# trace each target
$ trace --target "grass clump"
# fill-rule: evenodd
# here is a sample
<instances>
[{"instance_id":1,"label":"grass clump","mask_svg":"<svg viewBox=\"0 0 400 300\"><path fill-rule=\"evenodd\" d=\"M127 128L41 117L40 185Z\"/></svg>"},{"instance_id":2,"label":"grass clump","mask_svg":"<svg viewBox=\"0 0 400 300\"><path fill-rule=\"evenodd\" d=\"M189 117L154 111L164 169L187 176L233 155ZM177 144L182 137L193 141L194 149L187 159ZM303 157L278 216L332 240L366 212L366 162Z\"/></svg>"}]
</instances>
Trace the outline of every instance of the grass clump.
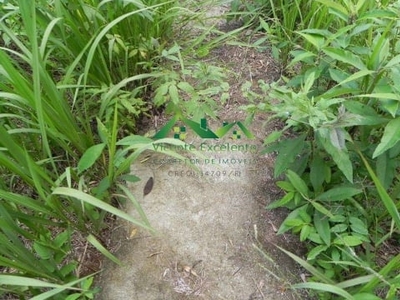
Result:
<instances>
[{"instance_id":1,"label":"grass clump","mask_svg":"<svg viewBox=\"0 0 400 300\"><path fill-rule=\"evenodd\" d=\"M140 206L132 195L118 182L139 180L134 176L128 175L130 163L143 151L151 148L152 140L133 135L121 140L122 134L134 130L136 118L149 108L144 93L149 79L159 76L152 70L170 35L177 9L175 1L96 1L86 0L64 1L21 1L2 2L0 10L0 170L0 267L0 297L13 296L23 299L32 297L40 299L92 299L95 291L91 288L93 277L81 277L78 258L71 256L73 235L78 232L86 238L87 243L114 261L119 262L104 246L99 233L103 229L106 216L110 213L152 231L143 213L141 220L134 219L113 206L117 200L132 201L140 211Z\"/></svg>"}]
</instances>

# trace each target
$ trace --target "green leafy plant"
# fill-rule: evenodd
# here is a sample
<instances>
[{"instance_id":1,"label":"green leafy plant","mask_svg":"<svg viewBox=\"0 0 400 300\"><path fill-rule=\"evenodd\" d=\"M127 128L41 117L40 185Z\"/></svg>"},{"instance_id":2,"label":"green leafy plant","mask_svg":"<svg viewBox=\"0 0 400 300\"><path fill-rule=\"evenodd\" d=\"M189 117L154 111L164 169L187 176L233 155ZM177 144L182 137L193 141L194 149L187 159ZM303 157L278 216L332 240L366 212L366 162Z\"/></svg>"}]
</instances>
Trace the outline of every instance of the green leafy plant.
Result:
<instances>
[{"instance_id":1,"label":"green leafy plant","mask_svg":"<svg viewBox=\"0 0 400 300\"><path fill-rule=\"evenodd\" d=\"M175 45L171 49L163 51L163 58L180 63L180 71L171 70L171 71L164 70L164 75L159 77L155 83L157 87L155 90L154 101L156 106L166 105L166 111L176 114L182 114L189 116L198 121L207 114L215 119L215 110L218 105L225 103L229 96L228 92L229 88L229 84L226 80L226 75L223 69L219 67L200 62L195 63L192 65L185 65L182 59L179 46Z\"/></svg>"},{"instance_id":2,"label":"green leafy plant","mask_svg":"<svg viewBox=\"0 0 400 300\"><path fill-rule=\"evenodd\" d=\"M65 66L72 65L72 71L77 66L85 70L85 77L89 84L114 84L128 77L142 73L147 68L146 64L152 61L153 57L157 55L172 31L172 24L177 10L173 10L175 1L85 1L81 0L69 1L57 0L50 6L39 6L38 11L38 21L42 24L53 24L52 33L49 38L49 47Z\"/></svg>"},{"instance_id":3,"label":"green leafy plant","mask_svg":"<svg viewBox=\"0 0 400 300\"><path fill-rule=\"evenodd\" d=\"M226 97L227 85L222 70L203 64L184 65L178 49L169 43L175 20L180 19L185 25L191 18L181 14L182 10L175 1L93 1L83 0L69 1L58 0L54 1L9 1L1 4L0 31L1 35L0 48L0 131L0 223L0 268L2 272L0 294L35 299L92 299L97 290L91 288L93 277L79 278L80 261L71 255L73 238L78 231L88 244L116 263L121 263L105 246L99 233L104 228L106 215L110 213L153 232L139 203L122 182L140 180L130 173L130 165L142 152L154 150L154 143L170 143L181 146L181 141L166 139L156 141L131 134L135 127L136 118L148 110L149 88L157 86L156 78L162 84L170 81L169 95L175 96L173 87L181 89L179 96L192 101L179 108L192 114L211 113L218 96ZM196 37L194 49L199 56L206 55L217 43L207 38L216 31L210 30ZM183 67L177 82L172 82L175 75L160 67L160 63L177 56ZM130 200L140 215L140 219L133 218L113 205ZM230 34L221 34L217 41L228 39ZM175 153L162 151L178 158L183 158Z\"/></svg>"},{"instance_id":4,"label":"green leafy plant","mask_svg":"<svg viewBox=\"0 0 400 300\"><path fill-rule=\"evenodd\" d=\"M255 102L247 107L253 114L263 110L273 113L271 118L285 120L284 128L270 134L265 141L266 147L265 152L276 153L274 176L281 179L276 183L285 193L282 198L270 204L267 208L288 207L291 211L279 229L279 233L290 231L299 235L301 241L305 241L309 247L307 262L294 258L314 275L310 282L294 286L318 290L321 298L328 299L334 294L349 299L360 299L364 297L394 299L399 292L398 277L394 270L399 267L397 256L388 257L384 264L378 262L379 252L384 243L390 243L399 236L400 228L398 190L399 142L398 129L398 90L396 86L399 70L399 50L397 40L399 4L386 2L379 8L362 0L347 6L329 1L317 1L329 7L327 14L339 16L345 24L325 28L313 27L292 32L297 36L290 46L292 59L287 67L297 67L299 73L289 78L283 77L282 82L269 85L261 82L260 86L264 94L259 95L249 90L249 84L243 87L244 92ZM368 284L373 277L374 284Z\"/></svg>"},{"instance_id":5,"label":"green leafy plant","mask_svg":"<svg viewBox=\"0 0 400 300\"><path fill-rule=\"evenodd\" d=\"M89 276L78 279L70 283L64 285L51 283L42 280L13 275L0 275L0 282L2 285L9 286L11 285L19 287L23 290L28 286L40 289L43 288L48 289L48 291L38 294L29 299L39 300L50 299L54 299L58 297L63 291L71 291L74 293L63 299L92 299L96 291L90 289L94 278ZM80 287L73 287L78 286Z\"/></svg>"},{"instance_id":6,"label":"green leafy plant","mask_svg":"<svg viewBox=\"0 0 400 300\"><path fill-rule=\"evenodd\" d=\"M231 7L233 16L241 16L244 14L257 29L265 32L265 37L260 38L256 43L257 44L263 41L267 41L271 44L272 52L275 58L280 60L285 67L290 61L290 52L296 50L298 46L308 49L314 43L319 43L319 39L318 35L326 30L338 30L354 23L357 19L362 18L367 15L376 8L376 4L370 1L359 0L357 1L337 1L321 0L315 1L293 0L289 1L277 0L272 0L268 1L233 1ZM311 38L314 40L311 44L302 42L297 32L310 29ZM380 1L379 8L383 8L387 7L390 1ZM362 35L358 37L362 44L364 36ZM296 71L288 68L287 72L291 73ZM245 11L239 13L240 10Z\"/></svg>"}]
</instances>

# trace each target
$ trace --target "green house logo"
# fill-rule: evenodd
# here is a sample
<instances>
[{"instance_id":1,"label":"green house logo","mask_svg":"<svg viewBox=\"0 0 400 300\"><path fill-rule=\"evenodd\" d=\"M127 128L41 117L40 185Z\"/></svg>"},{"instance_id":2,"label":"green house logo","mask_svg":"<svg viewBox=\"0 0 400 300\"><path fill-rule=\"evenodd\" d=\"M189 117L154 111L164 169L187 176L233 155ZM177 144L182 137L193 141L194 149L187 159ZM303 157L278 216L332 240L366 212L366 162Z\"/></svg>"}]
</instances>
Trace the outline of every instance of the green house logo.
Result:
<instances>
[{"instance_id":1,"label":"green house logo","mask_svg":"<svg viewBox=\"0 0 400 300\"><path fill-rule=\"evenodd\" d=\"M200 123L195 122L186 118L175 116L165 125L152 137L155 139L159 139L163 138L168 137L169 133L173 131L175 139L185 140L187 133L187 128L189 128L195 132L199 137L206 139L217 139L222 137L229 133L232 129L232 139L241 139L243 135L250 139L254 139L254 136L246 127L243 123L239 121L230 123L224 121L223 125L214 132L208 127L207 123L207 119L203 118L200 121ZM176 126L178 121L181 121L185 126Z\"/></svg>"}]
</instances>

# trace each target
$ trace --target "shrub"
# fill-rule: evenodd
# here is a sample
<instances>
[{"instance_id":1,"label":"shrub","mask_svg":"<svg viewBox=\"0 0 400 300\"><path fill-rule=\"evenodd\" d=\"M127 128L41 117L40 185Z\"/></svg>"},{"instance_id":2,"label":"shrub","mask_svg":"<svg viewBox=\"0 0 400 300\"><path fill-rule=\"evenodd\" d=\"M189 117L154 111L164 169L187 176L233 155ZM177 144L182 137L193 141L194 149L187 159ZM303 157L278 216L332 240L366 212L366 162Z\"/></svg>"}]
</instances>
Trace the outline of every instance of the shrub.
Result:
<instances>
[{"instance_id":1,"label":"shrub","mask_svg":"<svg viewBox=\"0 0 400 300\"><path fill-rule=\"evenodd\" d=\"M400 289L397 271L400 266L400 256L395 254L381 259L380 254L384 247L398 247L395 241L400 233L398 166L400 161L400 137L397 133L399 121L399 91L396 85L399 72L400 51L398 37L400 8L398 3L378 3L362 1L347 5L322 0L317 2L326 5L328 16L324 19L331 20L332 15L341 19L342 24L325 24L321 27L309 27L291 32L298 37L290 39L289 53L292 58L288 64L289 68L295 66L300 73L270 86L260 83L265 93L263 102L251 104L248 108L253 114L261 110L273 113L272 117L284 120L286 126L281 130L273 132L265 140L267 146L265 151L277 153L274 175L282 179L276 183L286 193L281 199L269 205L269 209L282 206L290 208L291 212L280 227L279 233L291 231L299 235L301 241L307 241L309 248L306 261L289 254L313 274L310 282L294 285L295 288L309 288L317 290L321 299L330 299L335 294L347 299L375 299L379 296L388 299L395 299ZM315 14L318 19L320 10L311 10L308 14Z\"/></svg>"}]
</instances>

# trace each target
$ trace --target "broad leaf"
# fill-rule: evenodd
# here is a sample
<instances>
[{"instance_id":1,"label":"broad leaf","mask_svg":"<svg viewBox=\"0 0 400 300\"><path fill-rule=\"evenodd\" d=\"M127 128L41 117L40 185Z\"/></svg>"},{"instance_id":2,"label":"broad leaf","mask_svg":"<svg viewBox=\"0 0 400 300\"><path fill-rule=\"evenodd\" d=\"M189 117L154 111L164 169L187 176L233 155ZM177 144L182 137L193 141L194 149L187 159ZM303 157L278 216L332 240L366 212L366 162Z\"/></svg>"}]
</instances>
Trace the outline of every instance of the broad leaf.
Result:
<instances>
[{"instance_id":1,"label":"broad leaf","mask_svg":"<svg viewBox=\"0 0 400 300\"><path fill-rule=\"evenodd\" d=\"M83 155L82 156L78 163L78 173L80 173L86 170L92 166L96 161L102 153L105 146L105 143L100 143L102 144L95 145L87 149Z\"/></svg>"},{"instance_id":2,"label":"broad leaf","mask_svg":"<svg viewBox=\"0 0 400 300\"><path fill-rule=\"evenodd\" d=\"M345 245L351 247L357 246L361 244L362 244L362 240L359 238L355 236L348 235L346 236L340 236L334 240L334 244L339 245Z\"/></svg>"},{"instance_id":3,"label":"broad leaf","mask_svg":"<svg viewBox=\"0 0 400 300\"><path fill-rule=\"evenodd\" d=\"M278 151L278 155L275 162L274 175L275 178L281 175L284 171L288 169L290 165L294 162L297 157L302 151L305 145L306 145L305 140L306 135L304 134L294 139L286 140L282 141L277 144L276 151Z\"/></svg>"},{"instance_id":4,"label":"broad leaf","mask_svg":"<svg viewBox=\"0 0 400 300\"><path fill-rule=\"evenodd\" d=\"M317 231L317 232L323 241L327 246L330 246L331 240L331 234L329 222L328 217L316 210L314 214L314 225Z\"/></svg>"},{"instance_id":5,"label":"broad leaf","mask_svg":"<svg viewBox=\"0 0 400 300\"><path fill-rule=\"evenodd\" d=\"M348 180L353 183L353 169L351 161L348 153L346 149L340 149L335 146L331 143L330 131L325 128L320 128L317 133L317 136L325 150L332 156L332 158Z\"/></svg>"},{"instance_id":6,"label":"broad leaf","mask_svg":"<svg viewBox=\"0 0 400 300\"><path fill-rule=\"evenodd\" d=\"M126 175L121 175L118 179L127 181L133 183L137 182L141 180L140 178L132 174L124 174Z\"/></svg>"},{"instance_id":7,"label":"broad leaf","mask_svg":"<svg viewBox=\"0 0 400 300\"><path fill-rule=\"evenodd\" d=\"M360 116L360 118L358 122L358 124L353 124L356 125L378 125L387 122L387 119L384 118L379 115L372 107L362 103L358 101L348 100L344 103L345 108L350 112Z\"/></svg>"},{"instance_id":8,"label":"broad leaf","mask_svg":"<svg viewBox=\"0 0 400 300\"><path fill-rule=\"evenodd\" d=\"M359 86L357 82L349 82L352 80L348 80L351 76L350 74L342 70L336 69L329 69L329 73L331 78L340 85L347 88L359 89ZM364 71L359 71L362 72Z\"/></svg>"},{"instance_id":9,"label":"broad leaf","mask_svg":"<svg viewBox=\"0 0 400 300\"><path fill-rule=\"evenodd\" d=\"M386 125L383 136L380 143L373 153L373 158L375 158L380 155L387 150L391 148L399 141L400 141L400 117L393 120L392 120Z\"/></svg>"},{"instance_id":10,"label":"broad leaf","mask_svg":"<svg viewBox=\"0 0 400 300\"><path fill-rule=\"evenodd\" d=\"M178 88L182 90L188 94L190 95L194 93L195 93L195 91L193 87L188 83L184 81L178 83Z\"/></svg>"},{"instance_id":11,"label":"broad leaf","mask_svg":"<svg viewBox=\"0 0 400 300\"><path fill-rule=\"evenodd\" d=\"M310 260L314 259L321 253L329 248L329 246L325 245L319 245L315 247L308 253L307 258L307 260Z\"/></svg>"},{"instance_id":12,"label":"broad leaf","mask_svg":"<svg viewBox=\"0 0 400 300\"><path fill-rule=\"evenodd\" d=\"M311 203L315 209L329 218L331 218L335 216L327 209L322 205L319 203L315 201L311 201Z\"/></svg>"},{"instance_id":13,"label":"broad leaf","mask_svg":"<svg viewBox=\"0 0 400 300\"><path fill-rule=\"evenodd\" d=\"M169 87L169 88L168 92L172 102L175 104L178 104L180 100L179 98L179 94L177 86L175 84L171 84Z\"/></svg>"},{"instance_id":14,"label":"broad leaf","mask_svg":"<svg viewBox=\"0 0 400 300\"><path fill-rule=\"evenodd\" d=\"M331 232L336 233L340 233L346 231L348 227L346 224L338 224L336 225L331 228Z\"/></svg>"},{"instance_id":15,"label":"broad leaf","mask_svg":"<svg viewBox=\"0 0 400 300\"><path fill-rule=\"evenodd\" d=\"M308 195L308 189L306 184L301 177L291 170L288 170L287 172L287 176L290 182L296 190L304 196L307 197Z\"/></svg>"},{"instance_id":16,"label":"broad leaf","mask_svg":"<svg viewBox=\"0 0 400 300\"><path fill-rule=\"evenodd\" d=\"M341 85L345 85L347 83L355 80L366 76L375 73L374 71L368 70L361 70L349 76L338 84Z\"/></svg>"},{"instance_id":17,"label":"broad leaf","mask_svg":"<svg viewBox=\"0 0 400 300\"><path fill-rule=\"evenodd\" d=\"M350 65L355 67L360 70L364 70L367 69L366 67L360 58L360 57L354 54L349 51L337 48L330 47L326 47L322 49L324 53L334 59L339 61Z\"/></svg>"},{"instance_id":18,"label":"broad leaf","mask_svg":"<svg viewBox=\"0 0 400 300\"><path fill-rule=\"evenodd\" d=\"M299 52L292 51L293 59L289 64L287 67L288 68L294 65L300 61L306 61L310 59L311 58L317 56L313 53L308 51L301 51L303 52L297 51Z\"/></svg>"},{"instance_id":19,"label":"broad leaf","mask_svg":"<svg viewBox=\"0 0 400 300\"><path fill-rule=\"evenodd\" d=\"M362 190L356 188L343 186L339 186L331 189L317 196L316 200L327 202L334 201L340 201L348 199L358 194L362 193Z\"/></svg>"},{"instance_id":20,"label":"broad leaf","mask_svg":"<svg viewBox=\"0 0 400 300\"><path fill-rule=\"evenodd\" d=\"M309 225L304 225L301 230L300 233L300 241L305 241L308 237L312 229L313 228Z\"/></svg>"},{"instance_id":21,"label":"broad leaf","mask_svg":"<svg viewBox=\"0 0 400 300\"><path fill-rule=\"evenodd\" d=\"M53 253L52 252L47 246L37 241L35 241L33 245L33 247L36 252L40 257L42 259L46 260L50 259Z\"/></svg>"},{"instance_id":22,"label":"broad leaf","mask_svg":"<svg viewBox=\"0 0 400 300\"><path fill-rule=\"evenodd\" d=\"M334 146L340 150L342 150L346 149L345 142L345 134L343 129L338 127L339 128L334 127L329 130L330 132L330 140L333 146Z\"/></svg>"},{"instance_id":23,"label":"broad leaf","mask_svg":"<svg viewBox=\"0 0 400 300\"><path fill-rule=\"evenodd\" d=\"M280 131L274 131L269 134L264 141L264 144L268 144L276 141L282 136L283 132L282 130Z\"/></svg>"},{"instance_id":24,"label":"broad leaf","mask_svg":"<svg viewBox=\"0 0 400 300\"><path fill-rule=\"evenodd\" d=\"M281 207L285 205L290 202L293 198L294 196L294 192L290 192L285 195L285 196L280 199L269 204L266 208L267 209L275 209L273 208Z\"/></svg>"},{"instance_id":25,"label":"broad leaf","mask_svg":"<svg viewBox=\"0 0 400 300\"><path fill-rule=\"evenodd\" d=\"M354 233L355 232L364 235L368 235L368 230L366 225L365 225L363 221L358 218L355 217L351 217L349 218L350 222L350 227Z\"/></svg>"},{"instance_id":26,"label":"broad leaf","mask_svg":"<svg viewBox=\"0 0 400 300\"><path fill-rule=\"evenodd\" d=\"M308 205L305 205L298 208L297 208L291 212L289 214L283 222L278 230L277 234L281 234L291 229L292 229L292 227L286 225L286 222L292 222L288 220L297 219L298 219L299 213L300 210L304 210L307 209ZM304 222L302 221L301 221L302 223ZM296 220L295 222L297 222Z\"/></svg>"},{"instance_id":27,"label":"broad leaf","mask_svg":"<svg viewBox=\"0 0 400 300\"><path fill-rule=\"evenodd\" d=\"M313 71L306 75L305 82L303 88L303 92L308 93L309 93L310 90L314 83L316 78L315 77L315 72Z\"/></svg>"},{"instance_id":28,"label":"broad leaf","mask_svg":"<svg viewBox=\"0 0 400 300\"><path fill-rule=\"evenodd\" d=\"M277 181L276 184L277 186L287 192L295 192L296 190L290 182L286 181Z\"/></svg>"},{"instance_id":29,"label":"broad leaf","mask_svg":"<svg viewBox=\"0 0 400 300\"><path fill-rule=\"evenodd\" d=\"M311 223L312 219L310 215L309 214L306 209L302 209L304 210L300 210L299 213L300 218L306 223Z\"/></svg>"},{"instance_id":30,"label":"broad leaf","mask_svg":"<svg viewBox=\"0 0 400 300\"><path fill-rule=\"evenodd\" d=\"M316 192L320 191L322 189L322 185L324 181L324 177L323 175L325 171L326 166L325 165L324 159L317 153L316 152L312 161L311 160L310 169L310 180L314 190Z\"/></svg>"},{"instance_id":31,"label":"broad leaf","mask_svg":"<svg viewBox=\"0 0 400 300\"><path fill-rule=\"evenodd\" d=\"M291 227L289 228L300 226L304 224L304 221L300 219L288 219L290 220L285 220L285 222L284 222L286 226Z\"/></svg>"},{"instance_id":32,"label":"broad leaf","mask_svg":"<svg viewBox=\"0 0 400 300\"><path fill-rule=\"evenodd\" d=\"M346 221L348 219L343 215L335 215L331 218L330 219L331 222L342 223Z\"/></svg>"},{"instance_id":33,"label":"broad leaf","mask_svg":"<svg viewBox=\"0 0 400 300\"><path fill-rule=\"evenodd\" d=\"M311 44L319 51L324 44L325 44L325 40L322 36L313 34L309 34L301 32L298 32L298 34L302 36L305 40Z\"/></svg>"}]
</instances>

